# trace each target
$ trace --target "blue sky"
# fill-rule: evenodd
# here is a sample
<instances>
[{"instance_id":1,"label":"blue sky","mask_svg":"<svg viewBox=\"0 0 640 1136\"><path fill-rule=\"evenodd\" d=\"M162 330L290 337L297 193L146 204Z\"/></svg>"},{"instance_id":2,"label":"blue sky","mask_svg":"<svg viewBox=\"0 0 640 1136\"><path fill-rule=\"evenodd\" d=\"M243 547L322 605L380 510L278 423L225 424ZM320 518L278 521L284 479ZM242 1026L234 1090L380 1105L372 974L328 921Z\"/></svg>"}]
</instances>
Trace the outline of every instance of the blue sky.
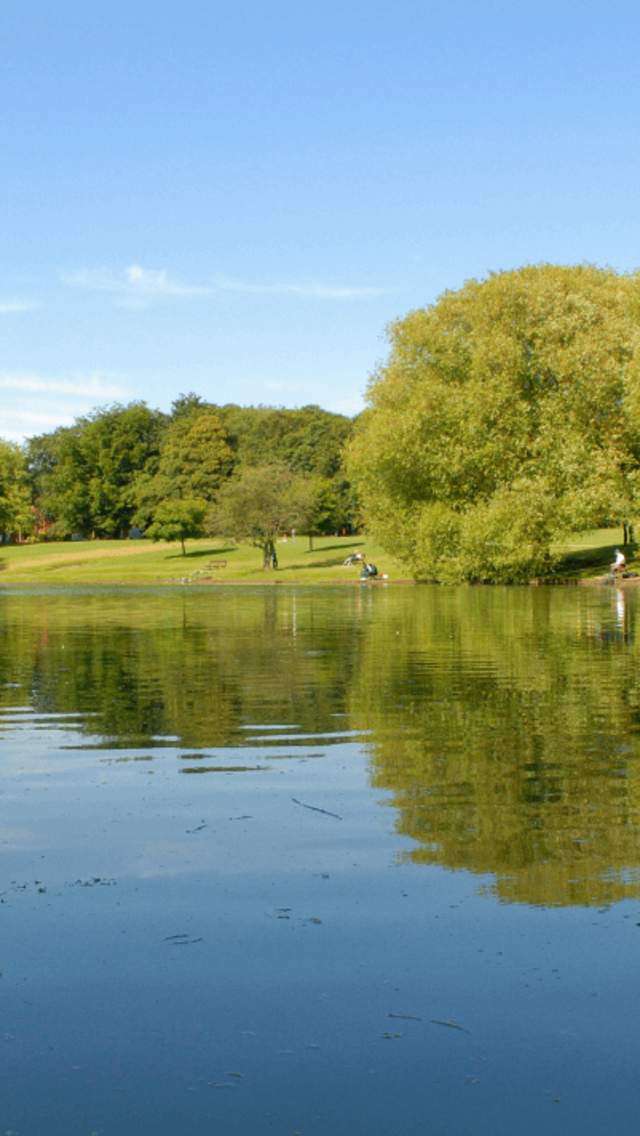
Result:
<instances>
[{"instance_id":1,"label":"blue sky","mask_svg":"<svg viewBox=\"0 0 640 1136\"><path fill-rule=\"evenodd\" d=\"M635 2L440 0L304 4L135 1L5 0L0 7L0 147L3 223L0 232L0 436L17 439L54 428L98 405L139 398L166 409L178 393L194 390L210 400L295 406L312 402L349 414L360 409L368 377L385 355L387 323L473 276L530 262L591 262L629 271L640 264L638 51L640 10Z\"/></svg>"}]
</instances>

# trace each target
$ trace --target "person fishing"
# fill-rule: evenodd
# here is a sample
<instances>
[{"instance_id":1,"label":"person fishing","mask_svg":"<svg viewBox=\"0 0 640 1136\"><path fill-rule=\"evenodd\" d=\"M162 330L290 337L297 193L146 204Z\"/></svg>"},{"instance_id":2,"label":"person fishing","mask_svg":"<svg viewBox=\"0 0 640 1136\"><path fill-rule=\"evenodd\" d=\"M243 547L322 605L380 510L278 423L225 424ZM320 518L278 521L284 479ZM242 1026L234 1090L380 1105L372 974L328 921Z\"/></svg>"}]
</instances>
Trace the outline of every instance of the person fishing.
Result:
<instances>
[{"instance_id":1,"label":"person fishing","mask_svg":"<svg viewBox=\"0 0 640 1136\"><path fill-rule=\"evenodd\" d=\"M374 564L369 562L365 562L360 575L360 579L364 580L378 576L378 569Z\"/></svg>"},{"instance_id":2,"label":"person fishing","mask_svg":"<svg viewBox=\"0 0 640 1136\"><path fill-rule=\"evenodd\" d=\"M626 571L626 559L624 553L619 549L615 549L615 559L611 567L611 571L614 576L621 575Z\"/></svg>"}]
</instances>

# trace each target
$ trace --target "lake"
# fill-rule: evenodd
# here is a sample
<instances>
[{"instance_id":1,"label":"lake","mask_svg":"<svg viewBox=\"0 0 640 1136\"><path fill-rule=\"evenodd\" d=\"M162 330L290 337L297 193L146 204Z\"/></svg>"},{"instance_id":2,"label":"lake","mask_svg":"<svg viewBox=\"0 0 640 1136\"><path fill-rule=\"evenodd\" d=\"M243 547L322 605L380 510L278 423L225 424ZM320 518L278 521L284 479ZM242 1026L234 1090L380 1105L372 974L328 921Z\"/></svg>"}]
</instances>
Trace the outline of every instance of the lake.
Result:
<instances>
[{"instance_id":1,"label":"lake","mask_svg":"<svg viewBox=\"0 0 640 1136\"><path fill-rule=\"evenodd\" d=\"M4 590L0 592L1 1012L2 1078L0 1132L21 1136L167 1136L174 1133L303 1136L513 1136L636 1131L639 1102L638 977L640 946L640 686L638 593L610 588L361 588L328 589Z\"/></svg>"}]
</instances>

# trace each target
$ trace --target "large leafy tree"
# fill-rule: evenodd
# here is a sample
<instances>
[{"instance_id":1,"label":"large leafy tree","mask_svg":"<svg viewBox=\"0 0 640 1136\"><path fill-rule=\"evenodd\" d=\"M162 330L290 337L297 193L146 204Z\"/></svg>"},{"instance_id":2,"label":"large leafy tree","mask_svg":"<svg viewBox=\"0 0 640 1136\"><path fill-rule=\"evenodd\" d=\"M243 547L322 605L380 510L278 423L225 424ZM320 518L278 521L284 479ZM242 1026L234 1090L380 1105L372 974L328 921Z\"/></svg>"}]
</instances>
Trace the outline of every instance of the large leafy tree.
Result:
<instances>
[{"instance_id":1,"label":"large leafy tree","mask_svg":"<svg viewBox=\"0 0 640 1136\"><path fill-rule=\"evenodd\" d=\"M27 445L27 463L35 507L46 532L53 536L63 537L73 533L89 533L92 529L92 519L89 501L89 479L91 475L91 465L83 441L83 424L79 422L71 427L62 427L50 433L31 438Z\"/></svg>"},{"instance_id":2,"label":"large leafy tree","mask_svg":"<svg viewBox=\"0 0 640 1136\"><path fill-rule=\"evenodd\" d=\"M245 467L238 475L230 479L221 489L216 503L208 516L208 530L213 535L222 535L249 542L261 550L264 570L273 567L276 540L279 534L293 528L304 529L308 524L316 503L316 484L310 479L294 474L282 464L272 463L267 465Z\"/></svg>"},{"instance_id":3,"label":"large leafy tree","mask_svg":"<svg viewBox=\"0 0 640 1136\"><path fill-rule=\"evenodd\" d=\"M345 416L327 411L314 404L297 409L226 405L219 410L236 457L237 468L275 463L286 466L291 472L315 478L323 486L312 527L314 532L330 531L355 524L357 507L354 491L347 478L343 464L345 446L353 431L353 421ZM183 401L187 407L192 396L186 396Z\"/></svg>"},{"instance_id":4,"label":"large leafy tree","mask_svg":"<svg viewBox=\"0 0 640 1136\"><path fill-rule=\"evenodd\" d=\"M545 265L495 274L482 283L471 281L458 292L445 293L431 308L416 311L391 326L390 360L374 377L369 388L369 407L358 425L350 453L350 468L357 483L371 531L406 560L418 577L445 580L518 580L549 569L554 541L562 531L629 519L638 507L640 443L639 279L588 266L564 267Z\"/></svg>"},{"instance_id":5,"label":"large leafy tree","mask_svg":"<svg viewBox=\"0 0 640 1136\"><path fill-rule=\"evenodd\" d=\"M208 503L202 498L179 498L163 500L154 510L152 522L146 530L146 535L155 541L162 540L170 542L179 541L181 545L182 555L186 555L185 541L189 538L196 538L203 535L204 531L203 525Z\"/></svg>"},{"instance_id":6,"label":"large leafy tree","mask_svg":"<svg viewBox=\"0 0 640 1136\"><path fill-rule=\"evenodd\" d=\"M134 521L146 530L161 502L182 499L203 499L207 504L214 500L220 484L229 474L233 465L234 455L228 443L220 417L212 408L200 403L196 396L182 396L174 405L174 415L163 436L157 466L151 471L142 471L136 479L133 490L137 505Z\"/></svg>"},{"instance_id":7,"label":"large leafy tree","mask_svg":"<svg viewBox=\"0 0 640 1136\"><path fill-rule=\"evenodd\" d=\"M85 421L82 436L83 448L90 469L89 486L89 504L93 532L97 535L126 536L137 508L134 486L136 476L147 474L156 468L159 459L160 441L165 421L164 416L140 401L124 406L117 405L97 412Z\"/></svg>"},{"instance_id":8,"label":"large leafy tree","mask_svg":"<svg viewBox=\"0 0 640 1136\"><path fill-rule=\"evenodd\" d=\"M29 444L29 463L36 501L44 516L50 520L52 533L61 537L73 532L100 536L125 536L129 531L137 505L135 486L137 477L152 477L158 465L160 440L166 420L164 415L139 401L125 406L116 405L96 411L88 417L77 419L73 426L31 440Z\"/></svg>"},{"instance_id":9,"label":"large leafy tree","mask_svg":"<svg viewBox=\"0 0 640 1136\"><path fill-rule=\"evenodd\" d=\"M52 534L62 536L75 532L100 536L125 536L129 530L137 505L134 488L135 479L141 475L151 476L158 464L160 440L166 417L139 401L125 406L117 405L100 410L85 418L77 419L74 425L31 440L28 449L29 466L36 502L43 515L50 520Z\"/></svg>"}]
</instances>

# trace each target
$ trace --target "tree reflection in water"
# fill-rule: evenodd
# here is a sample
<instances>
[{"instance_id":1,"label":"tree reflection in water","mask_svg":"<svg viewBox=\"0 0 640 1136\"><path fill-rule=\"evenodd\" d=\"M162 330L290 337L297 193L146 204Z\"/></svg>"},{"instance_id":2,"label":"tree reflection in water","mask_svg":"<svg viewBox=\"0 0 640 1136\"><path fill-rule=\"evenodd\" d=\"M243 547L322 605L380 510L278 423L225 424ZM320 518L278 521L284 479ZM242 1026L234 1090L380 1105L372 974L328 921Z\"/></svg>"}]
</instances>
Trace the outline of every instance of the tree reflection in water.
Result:
<instances>
[{"instance_id":1,"label":"tree reflection in water","mask_svg":"<svg viewBox=\"0 0 640 1136\"><path fill-rule=\"evenodd\" d=\"M483 884L504 900L548 905L601 904L640 894L640 793L639 752L640 694L636 636L637 594L613 589L425 588L405 589L204 589L187 593L150 591L25 594L2 593L0 708L15 704L15 681L36 711L93 714L81 728L115 750L157 744L170 737L191 748L247 746L247 725L281 726L295 737L320 738L352 731L365 736L373 784L389 792L398 831L416 842L406 855L415 862L462 869L492 878Z\"/></svg>"}]
</instances>

